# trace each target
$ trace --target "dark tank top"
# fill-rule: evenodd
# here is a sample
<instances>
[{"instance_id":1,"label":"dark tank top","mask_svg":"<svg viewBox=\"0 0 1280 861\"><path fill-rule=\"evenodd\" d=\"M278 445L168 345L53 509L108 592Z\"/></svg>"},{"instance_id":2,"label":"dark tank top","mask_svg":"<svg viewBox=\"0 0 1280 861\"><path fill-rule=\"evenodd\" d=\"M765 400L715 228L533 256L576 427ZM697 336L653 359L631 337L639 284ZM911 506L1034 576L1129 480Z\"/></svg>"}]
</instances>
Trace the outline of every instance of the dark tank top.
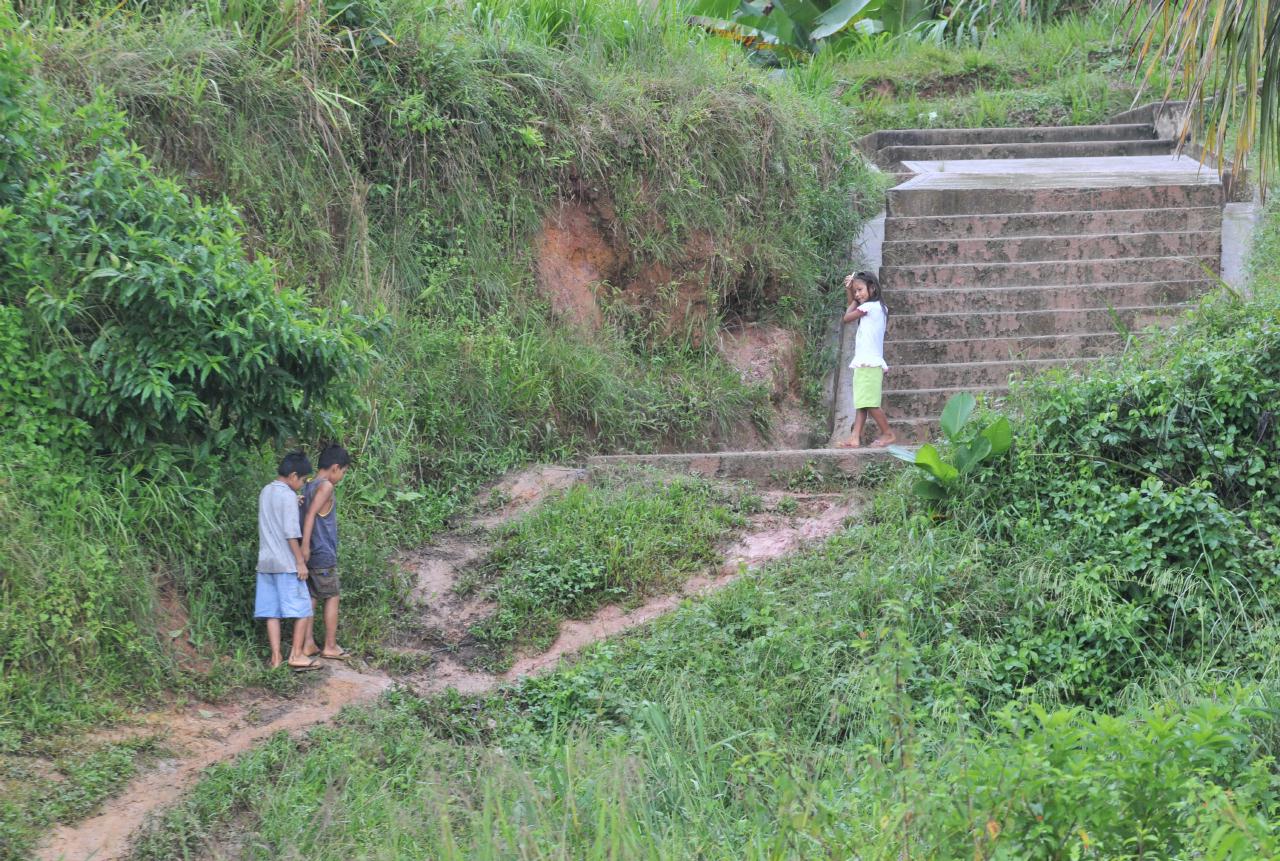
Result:
<instances>
[{"instance_id":1,"label":"dark tank top","mask_svg":"<svg viewBox=\"0 0 1280 861\"><path fill-rule=\"evenodd\" d=\"M332 498L328 514L324 515L317 514L314 521L310 542L311 553L308 562L309 568L322 569L335 567L337 563L338 537L335 494ZM304 528L306 514L320 485L326 479L313 479L304 486L304 504L301 509Z\"/></svg>"}]
</instances>

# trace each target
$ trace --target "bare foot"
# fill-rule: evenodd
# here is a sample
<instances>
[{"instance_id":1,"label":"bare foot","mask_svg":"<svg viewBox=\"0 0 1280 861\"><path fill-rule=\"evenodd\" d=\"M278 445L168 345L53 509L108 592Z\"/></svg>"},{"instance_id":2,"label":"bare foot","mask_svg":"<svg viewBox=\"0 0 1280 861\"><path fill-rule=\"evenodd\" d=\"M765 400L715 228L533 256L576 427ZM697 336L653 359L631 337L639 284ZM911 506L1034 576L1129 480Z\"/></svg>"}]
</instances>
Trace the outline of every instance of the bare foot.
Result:
<instances>
[{"instance_id":1,"label":"bare foot","mask_svg":"<svg viewBox=\"0 0 1280 861\"><path fill-rule=\"evenodd\" d=\"M308 657L314 656L321 651L319 647L315 645L308 645L304 650L304 654Z\"/></svg>"},{"instance_id":2,"label":"bare foot","mask_svg":"<svg viewBox=\"0 0 1280 861\"><path fill-rule=\"evenodd\" d=\"M876 448L881 448L886 447L896 442L896 435L890 433L889 435L876 438L871 445Z\"/></svg>"},{"instance_id":3,"label":"bare foot","mask_svg":"<svg viewBox=\"0 0 1280 861\"><path fill-rule=\"evenodd\" d=\"M862 447L862 442L851 437L836 445L837 448L847 449L850 448L858 448Z\"/></svg>"},{"instance_id":4,"label":"bare foot","mask_svg":"<svg viewBox=\"0 0 1280 861\"><path fill-rule=\"evenodd\" d=\"M283 659L279 657L271 658L270 665L270 669L276 669L283 663Z\"/></svg>"},{"instance_id":5,"label":"bare foot","mask_svg":"<svg viewBox=\"0 0 1280 861\"><path fill-rule=\"evenodd\" d=\"M295 671L302 671L320 669L320 664L314 660L295 661L291 659L288 663L289 668Z\"/></svg>"},{"instance_id":6,"label":"bare foot","mask_svg":"<svg viewBox=\"0 0 1280 861\"><path fill-rule=\"evenodd\" d=\"M334 652L325 651L321 653L321 657L334 660L346 660L350 657L350 653L342 647L338 647Z\"/></svg>"}]
</instances>

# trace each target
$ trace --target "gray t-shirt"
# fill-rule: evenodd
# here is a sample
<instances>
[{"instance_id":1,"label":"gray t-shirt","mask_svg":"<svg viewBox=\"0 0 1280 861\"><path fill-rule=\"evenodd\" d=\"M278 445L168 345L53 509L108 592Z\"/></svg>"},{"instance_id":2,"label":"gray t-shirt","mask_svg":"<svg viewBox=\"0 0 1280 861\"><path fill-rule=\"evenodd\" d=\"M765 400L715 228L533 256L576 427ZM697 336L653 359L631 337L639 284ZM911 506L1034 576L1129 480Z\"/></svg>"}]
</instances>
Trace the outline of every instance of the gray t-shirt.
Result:
<instances>
[{"instance_id":1,"label":"gray t-shirt","mask_svg":"<svg viewBox=\"0 0 1280 861\"><path fill-rule=\"evenodd\" d=\"M288 485L278 479L264 487L259 496L258 515L260 546L257 568L257 573L296 573L297 562L287 540L291 538L301 539L298 497Z\"/></svg>"}]
</instances>

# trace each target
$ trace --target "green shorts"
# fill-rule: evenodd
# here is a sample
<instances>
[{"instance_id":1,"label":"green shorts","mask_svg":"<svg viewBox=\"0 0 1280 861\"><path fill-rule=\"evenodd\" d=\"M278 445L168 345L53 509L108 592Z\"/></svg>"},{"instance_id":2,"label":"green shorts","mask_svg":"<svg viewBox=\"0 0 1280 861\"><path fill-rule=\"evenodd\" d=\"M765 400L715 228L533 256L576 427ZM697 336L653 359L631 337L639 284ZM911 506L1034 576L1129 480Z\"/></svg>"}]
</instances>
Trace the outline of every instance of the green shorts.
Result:
<instances>
[{"instance_id":1,"label":"green shorts","mask_svg":"<svg viewBox=\"0 0 1280 861\"><path fill-rule=\"evenodd\" d=\"M855 367L853 377L853 404L855 409L874 408L880 408L882 404L882 389L884 370L879 367Z\"/></svg>"},{"instance_id":2,"label":"green shorts","mask_svg":"<svg viewBox=\"0 0 1280 861\"><path fill-rule=\"evenodd\" d=\"M308 589L312 597L321 600L336 597L340 594L340 584L338 572L336 566L331 568L310 570L306 581Z\"/></svg>"}]
</instances>

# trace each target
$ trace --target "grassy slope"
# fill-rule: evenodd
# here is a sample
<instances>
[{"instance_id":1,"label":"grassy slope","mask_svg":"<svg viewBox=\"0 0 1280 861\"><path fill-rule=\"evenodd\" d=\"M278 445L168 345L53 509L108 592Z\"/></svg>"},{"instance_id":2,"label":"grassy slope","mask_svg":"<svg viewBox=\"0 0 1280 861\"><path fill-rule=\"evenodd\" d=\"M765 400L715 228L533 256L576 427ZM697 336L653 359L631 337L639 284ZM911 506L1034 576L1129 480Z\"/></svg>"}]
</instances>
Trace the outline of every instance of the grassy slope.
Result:
<instances>
[{"instance_id":1,"label":"grassy slope","mask_svg":"<svg viewBox=\"0 0 1280 861\"><path fill-rule=\"evenodd\" d=\"M884 490L868 520L811 553L690 606L626 641L599 646L573 667L479 701L397 695L296 743L283 740L212 773L142 844L139 858L163 858L195 847L232 814L245 832L248 857L271 857L289 846L316 858L410 855L445 858L902 858L1263 858L1280 853L1280 725L1276 721L1277 552L1280 518L1271 491L1280 475L1274 414L1280 403L1274 370L1280 365L1280 213L1272 211L1255 262L1255 300L1245 305L1217 296L1151 353L1135 351L1070 388L1042 380L1023 392L1014 458L983 472L938 520L909 499L907 475ZM1126 522L1133 499L1161 494L1158 506ZM1105 456L1130 447L1122 463Z\"/></svg>"},{"instance_id":2,"label":"grassy slope","mask_svg":"<svg viewBox=\"0 0 1280 861\"><path fill-rule=\"evenodd\" d=\"M715 356L688 343L655 343L620 328L588 345L553 326L532 297L527 240L543 209L585 177L604 183L619 201L630 240L656 261L670 255L687 232L707 228L740 252L715 283L721 301L797 325L822 321L822 292L858 219L879 193L849 152L852 134L880 125L913 125L937 107L940 123L1005 122L979 105L995 89L1007 103L1046 98L1053 117L1095 118L1111 109L1116 96L1087 89L1084 113L1063 113L1079 94L1052 84L1061 68L1076 69L1094 51L1115 53L1115 31L1104 22L1066 23L1044 35L1062 54L1025 51L1039 33L1017 30L979 49L933 50L898 44L773 80L746 66L732 48L698 41L668 19L624 26L635 6L595 5L579 23L542 20L496 3L469 17L407 1L385 6L396 48L349 58L326 30L311 25L292 35L270 19L215 22L175 13L54 22L39 2L22 5L32 20L23 38L41 55L39 78L64 111L104 85L128 112L132 134L161 165L207 196L226 195L244 212L249 245L276 258L283 281L310 286L317 301L388 307L393 326L361 401L337 419L347 440L358 440L359 468L344 486L347 560L364 576L350 580L344 628L350 642L372 649L384 631L401 587L387 561L393 547L425 538L483 476L518 462L592 448L700 441L755 409L759 395L742 387ZM1 551L12 585L35 603L6 605L11 632L31 632L28 619L56 601L73 609L78 640L47 631L4 674L0 744L60 752L62 741L33 743L53 732L102 720L137 698L170 689L210 697L244 682L278 683L257 671L257 643L245 616L253 521L245 502L269 476L274 455L266 449L183 465L162 482L141 480L122 459L10 465L0 488L0 506L12 526ZM927 90L930 81L981 67L984 93L925 102L872 99L858 81L896 63L895 79ZM178 594L187 606L178 636L215 663L189 665L151 637L162 601ZM6 792L5 841L19 848L46 814ZM124 624L139 632L129 656L97 647L94 626ZM106 792L93 770L69 770L69 792ZM20 757L3 763L6 786L31 780ZM46 591L50 583L71 584L95 570L94 590ZM774 282L785 288L776 307L761 301ZM77 816L78 805L55 807L52 818ZM1024 79L1052 94L1022 96Z\"/></svg>"},{"instance_id":3,"label":"grassy slope","mask_svg":"<svg viewBox=\"0 0 1280 861\"><path fill-rule=\"evenodd\" d=\"M403 588L388 561L394 547L424 540L485 476L534 458L556 459L587 450L702 444L760 409L762 392L744 385L711 348L686 340L652 340L627 317L590 340L554 324L532 287L530 243L542 216L558 199L595 184L615 200L619 225L641 261L671 260L688 234L707 230L724 254L713 271L713 302L800 325L806 309L821 303L849 234L878 192L861 161L844 157L852 145L838 106L765 80L724 45L691 43L683 26L661 19L619 30L619 9L572 27L510 17L496 6L474 16L406 0L376 6L369 27L393 40L381 47L358 36L354 54L337 31L309 18L296 28L246 7L237 21L155 7L144 16L104 5L101 15L59 20L41 3L23 4L27 26L5 37L38 56L32 93L67 114L95 88L105 87L128 114L131 135L165 168L208 197L227 195L243 214L249 246L276 259L282 282L307 286L318 303L352 302L366 314L385 309L388 330L359 400L331 419L356 453L358 467L343 489L348 598L344 627L352 644L376 646ZM178 451L164 481L138 476L128 455L105 459L69 454L5 467L0 504L14 526L3 545L7 584L24 602L7 602L0 626L7 649L0 746L113 714L119 698L183 685L205 695L251 679L255 633L245 614L251 582L254 492L271 475L275 450L198 455ZM183 673L151 634L160 594L177 592L186 604L181 637L218 662L212 673ZM69 622L32 631L26 621L54 606ZM100 572L88 594L73 587L82 571ZM125 625L139 634L110 640L94 633ZM135 643L128 656L109 643L122 639Z\"/></svg>"}]
</instances>

